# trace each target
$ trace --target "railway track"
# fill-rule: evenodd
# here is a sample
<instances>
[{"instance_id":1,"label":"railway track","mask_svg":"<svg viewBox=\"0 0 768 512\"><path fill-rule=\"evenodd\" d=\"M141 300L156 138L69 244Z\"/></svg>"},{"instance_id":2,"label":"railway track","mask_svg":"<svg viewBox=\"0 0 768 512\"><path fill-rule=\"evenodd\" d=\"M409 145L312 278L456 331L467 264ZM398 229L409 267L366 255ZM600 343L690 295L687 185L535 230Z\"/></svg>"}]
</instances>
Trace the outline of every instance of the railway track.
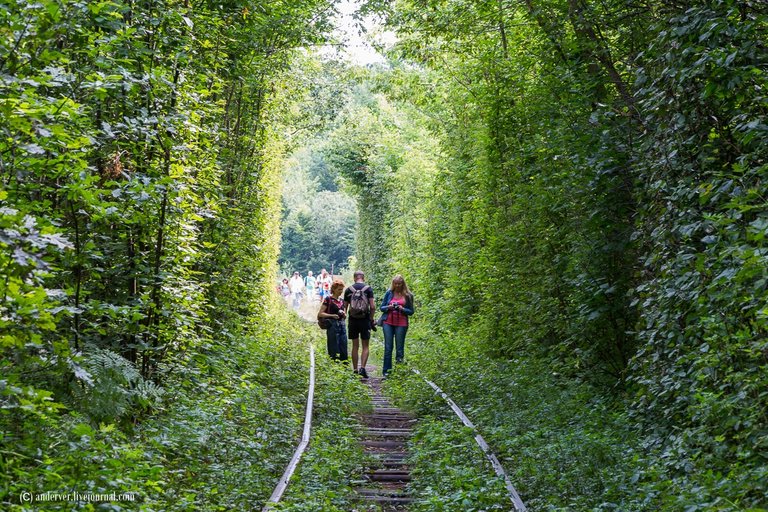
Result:
<instances>
[{"instance_id":1,"label":"railway track","mask_svg":"<svg viewBox=\"0 0 768 512\"><path fill-rule=\"evenodd\" d=\"M477 430L475 426L453 400L441 389L433 382L424 377L417 369L411 370L423 379L435 392L441 396L460 419L465 426L475 431L475 440L490 462L496 474L503 479L511 502L516 512L527 512L527 508L516 490L504 468L483 437Z\"/></svg>"},{"instance_id":2,"label":"railway track","mask_svg":"<svg viewBox=\"0 0 768 512\"><path fill-rule=\"evenodd\" d=\"M309 382L305 412L305 421L301 440L282 476L269 499L261 511L266 512L272 510L273 505L280 501L299 462L310 441L315 385L315 357L314 346L310 344L310 357Z\"/></svg>"},{"instance_id":3,"label":"railway track","mask_svg":"<svg viewBox=\"0 0 768 512\"><path fill-rule=\"evenodd\" d=\"M388 512L407 510L408 505L414 501L407 491L407 484L411 479L410 470L406 462L408 455L408 440L413 434L413 429L416 419L411 415L392 405L389 400L382 392L382 378L376 375L376 369L371 368L372 377L366 380L370 389L373 411L361 417L364 428L361 443L373 462L364 475L368 482L366 486L357 488L356 492L361 505L370 504L375 506L374 510Z\"/></svg>"},{"instance_id":4,"label":"railway track","mask_svg":"<svg viewBox=\"0 0 768 512\"><path fill-rule=\"evenodd\" d=\"M365 470L364 478L365 484L355 489L360 512L367 510L382 512L405 511L417 499L409 494L408 484L411 480L410 468L407 463L409 442L417 420L413 415L394 406L382 391L383 380L375 368L371 368L371 376L367 381L374 410L360 418L364 428L360 443L372 462ZM310 374L304 428L301 440L293 456L270 498L261 511L269 511L280 501L299 462L310 441L315 381L315 362L314 347L310 346ZM414 368L413 373L418 375L443 398L465 425L475 431L475 440L490 462L497 475L503 478L514 510L518 512L527 512L526 507L501 464L475 426L445 392Z\"/></svg>"}]
</instances>

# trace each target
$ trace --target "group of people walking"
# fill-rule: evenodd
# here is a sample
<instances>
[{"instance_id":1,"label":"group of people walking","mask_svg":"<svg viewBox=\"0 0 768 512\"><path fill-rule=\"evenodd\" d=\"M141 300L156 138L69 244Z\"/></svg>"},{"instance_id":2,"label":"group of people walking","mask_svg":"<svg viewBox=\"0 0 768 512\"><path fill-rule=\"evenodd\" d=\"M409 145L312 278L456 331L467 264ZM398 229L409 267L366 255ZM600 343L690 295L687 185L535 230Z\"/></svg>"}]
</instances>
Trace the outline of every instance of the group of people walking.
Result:
<instances>
[{"instance_id":1,"label":"group of people walking","mask_svg":"<svg viewBox=\"0 0 768 512\"><path fill-rule=\"evenodd\" d=\"M354 283L348 288L341 279L334 279L330 285L330 294L323 298L318 315L318 321L326 323L327 350L331 358L346 361L348 357L348 339L352 341L352 364L354 372L364 378L368 377L366 367L369 354L369 343L371 332L377 325L382 327L384 338L384 358L382 371L385 377L391 372L393 350L397 364L404 360L405 337L408 329L409 318L414 312L413 296L401 275L395 276L379 307L381 315L377 322L375 318L376 305L372 288L365 281L365 274L357 270L354 274Z\"/></svg>"},{"instance_id":2,"label":"group of people walking","mask_svg":"<svg viewBox=\"0 0 768 512\"><path fill-rule=\"evenodd\" d=\"M317 277L313 275L313 271L308 271L306 276L302 277L298 271L294 272L291 278L283 278L278 288L286 303L291 304L294 309L298 309L305 297L312 302L321 301L330 294L330 289L332 282L332 276L328 273L326 269L321 269L320 273Z\"/></svg>"}]
</instances>

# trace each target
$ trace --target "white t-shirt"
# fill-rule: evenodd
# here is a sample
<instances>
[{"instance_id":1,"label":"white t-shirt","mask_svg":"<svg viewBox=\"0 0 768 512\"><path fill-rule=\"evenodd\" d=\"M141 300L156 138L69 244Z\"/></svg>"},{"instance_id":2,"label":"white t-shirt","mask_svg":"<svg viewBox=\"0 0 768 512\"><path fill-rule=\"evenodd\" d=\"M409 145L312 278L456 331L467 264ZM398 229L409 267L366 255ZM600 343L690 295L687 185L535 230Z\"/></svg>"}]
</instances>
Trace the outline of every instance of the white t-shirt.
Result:
<instances>
[{"instance_id":1,"label":"white t-shirt","mask_svg":"<svg viewBox=\"0 0 768 512\"><path fill-rule=\"evenodd\" d=\"M289 280L289 284L291 292L292 293L298 293L302 291L303 285L303 280L298 276L294 276Z\"/></svg>"}]
</instances>

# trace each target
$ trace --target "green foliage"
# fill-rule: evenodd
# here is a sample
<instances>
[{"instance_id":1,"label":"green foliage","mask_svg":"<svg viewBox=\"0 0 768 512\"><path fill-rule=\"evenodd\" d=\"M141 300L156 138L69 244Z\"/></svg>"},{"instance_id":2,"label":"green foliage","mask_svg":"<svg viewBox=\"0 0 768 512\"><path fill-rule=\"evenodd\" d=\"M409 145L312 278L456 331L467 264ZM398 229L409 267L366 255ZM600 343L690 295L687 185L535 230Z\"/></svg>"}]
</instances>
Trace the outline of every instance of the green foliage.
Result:
<instances>
[{"instance_id":1,"label":"green foliage","mask_svg":"<svg viewBox=\"0 0 768 512\"><path fill-rule=\"evenodd\" d=\"M101 423L111 423L126 415L130 410L155 409L161 404L164 390L151 381L144 380L135 365L121 356L108 350L95 349L85 353L82 358L82 379L84 383L73 390L73 396L76 406L96 422Z\"/></svg>"},{"instance_id":2,"label":"green foliage","mask_svg":"<svg viewBox=\"0 0 768 512\"><path fill-rule=\"evenodd\" d=\"M355 210L339 189L357 197L356 258L380 295L394 273L405 275L432 335L453 339L432 351L423 343L421 364L465 404L502 457L517 462L514 476L530 506L543 509L718 510L758 509L765 506L767 291L766 139L765 60L766 6L750 0L692 2L399 0L367 2L366 10L382 14L400 37L387 67L350 70L293 49L324 42L334 7L326 0L209 3L40 0L8 0L0 11L0 390L1 503L10 507L26 488L108 491L145 489L147 510L247 508L264 497L288 456L301 416L301 358L270 294L280 252L281 171L289 153L298 156L284 202L283 265L301 269L347 263ZM438 509L497 507L455 425L432 417L420 428L415 487ZM327 482L354 469L351 430L336 422L354 407L329 404L334 416L321 418L318 453L311 455L297 500L330 510L348 507L347 490L329 491ZM352 399L335 373L324 390L339 401ZM433 464L430 449L451 442L447 457ZM336 460L321 470L318 455Z\"/></svg>"},{"instance_id":3,"label":"green foliage","mask_svg":"<svg viewBox=\"0 0 768 512\"><path fill-rule=\"evenodd\" d=\"M414 466L413 476L414 480L411 489L419 498L418 505L411 509L419 511L446 511L457 510L476 511L509 510L510 505L507 498L503 480L492 474L487 461L475 443L473 433L461 425L457 419L436 421L428 419L419 426L413 440L419 447L411 459Z\"/></svg>"},{"instance_id":4,"label":"green foliage","mask_svg":"<svg viewBox=\"0 0 768 512\"><path fill-rule=\"evenodd\" d=\"M67 363L71 363L66 338L55 332L57 323L78 310L63 303L64 294L62 290L46 285L46 279L51 275L53 259L72 245L51 226L41 226L36 218L7 206L2 206L2 230L0 234L0 265L4 270L4 280L0 286L3 298L1 326L2 335L0 347L5 356L0 363L3 377L0 381L0 395L5 413L17 418L28 415L38 415L42 420L62 406L52 401L52 392L37 388L21 381L20 376L22 369L36 376L53 369L67 370ZM8 194L0 190L0 197L6 198Z\"/></svg>"},{"instance_id":5,"label":"green foliage","mask_svg":"<svg viewBox=\"0 0 768 512\"><path fill-rule=\"evenodd\" d=\"M421 329L409 335L407 358L428 377L435 382L464 410L499 458L524 501L530 510L654 510L635 495L636 488L627 483L641 466L637 463L639 446L631 441L637 433L627 425L627 418L612 412L610 402L595 396L595 390L586 383L575 383L556 374L535 358L523 357L506 360L491 360L469 339L452 339L434 343L433 337ZM406 370L397 373L387 387L399 401L419 414L420 419L417 436L413 443L414 489L426 499L423 510L449 510L509 510L511 505L503 481L495 477L492 469L474 440L474 433L465 428L443 400L421 378Z\"/></svg>"},{"instance_id":6,"label":"green foliage","mask_svg":"<svg viewBox=\"0 0 768 512\"><path fill-rule=\"evenodd\" d=\"M415 215L415 211L422 212L432 191L433 176L438 172L434 161L438 155L435 141L431 139L424 117L416 111L393 104L382 94L374 91L370 80L355 88L346 107L342 110L336 127L330 132L323 149L330 168L340 176L344 185L357 198L359 222L356 241L357 265L366 272L367 279L381 295L389 285L394 274L401 273L409 280L418 274L411 264L418 264L423 259L410 248L416 243L430 223L426 216Z\"/></svg>"},{"instance_id":7,"label":"green foliage","mask_svg":"<svg viewBox=\"0 0 768 512\"><path fill-rule=\"evenodd\" d=\"M42 506L38 503L20 503L21 492L40 493L48 491L66 493L75 490L81 493L132 493L137 501L110 504L110 510L135 510L137 504L143 501L147 495L156 491L163 474L163 467L147 459L143 446L130 438L112 424L91 425L86 418L75 413L50 421L28 422L23 437L12 435L4 438L4 442L12 441L16 452L3 449L2 458L4 471L0 489L0 497L5 508L9 510L39 510L43 508L65 510L93 510L94 504L71 502L48 503Z\"/></svg>"},{"instance_id":8,"label":"green foliage","mask_svg":"<svg viewBox=\"0 0 768 512\"><path fill-rule=\"evenodd\" d=\"M631 421L641 425L642 444L631 453L647 471L633 473L632 482L603 478L603 491L620 507L672 510L733 510L764 507L768 497L758 483L765 477L765 397L765 198L761 186L765 179L765 6L749 1L645 3L570 1L486 2L400 0L394 3L368 2L369 9L382 13L399 36L392 69L370 73L371 84L387 99L360 105L340 135L336 163L360 196L361 224L358 255L372 268L404 271L422 305L419 310L438 335L468 339L498 359L523 358L545 377L546 368L593 387L566 386L560 393L592 396L619 423ZM399 185L401 162L431 140L433 165L419 164L417 174L425 199L405 202L418 187ZM533 503L575 508L603 506L575 496L573 505L552 497L569 494L544 478L530 490ZM429 131L412 146L390 138L385 120L395 118L402 127L421 125ZM600 434L590 442L598 452L611 439ZM405 216L407 228L389 229L397 215ZM449 364L462 364L462 356L447 352ZM397 113L392 115L380 107L387 100ZM362 216L368 210L378 213L371 222Z\"/></svg>"},{"instance_id":9,"label":"green foliage","mask_svg":"<svg viewBox=\"0 0 768 512\"><path fill-rule=\"evenodd\" d=\"M405 33L398 50L433 70L416 83L408 79L383 84L390 94L405 98L416 97L419 106L431 116L430 131L439 138L442 167L422 213L430 220L431 239L424 246L434 263L417 274L429 276L428 309L437 317L447 310L457 314L439 323L452 327L474 329L482 340L494 332L507 343L488 347L505 355L526 346L561 357L566 365L612 382L623 377L633 344L626 333L634 324L635 315L626 307L633 276L633 266L616 264L623 260L631 261L631 181L621 175L628 149L605 133L613 125L622 130L627 123L618 116L603 115L584 88L596 78L582 74L580 64L566 58L544 57L553 41L528 22L527 10L492 2L470 7L448 1L435 8L430 28L421 27L419 7L403 1L391 15L391 23ZM576 44L577 29L567 24L559 46ZM457 44L462 42L474 49L465 53ZM506 30L507 23L516 25L514 32ZM595 127L596 120L605 121L605 125Z\"/></svg>"},{"instance_id":10,"label":"green foliage","mask_svg":"<svg viewBox=\"0 0 768 512\"><path fill-rule=\"evenodd\" d=\"M510 504L503 480L497 477L485 456L475 442L475 433L463 425L446 404L421 378L397 366L393 375L387 382L387 391L418 414L419 420L409 447L411 451L409 462L412 466L412 481L408 489L418 500L412 510L509 510ZM426 367L425 359L418 358L420 366ZM409 339L409 352L415 348Z\"/></svg>"},{"instance_id":11,"label":"green foliage","mask_svg":"<svg viewBox=\"0 0 768 512\"><path fill-rule=\"evenodd\" d=\"M359 441L359 434L362 428L354 415L369 407L370 402L366 388L352 372L349 365L330 360L323 351L324 340L318 339L316 358L316 390L311 443L281 502L276 510L297 512L301 511L312 512L316 511L339 512L352 510L354 506L352 502L355 496L353 487L360 484L366 459ZM321 337L315 328L315 338Z\"/></svg>"},{"instance_id":12,"label":"green foliage","mask_svg":"<svg viewBox=\"0 0 768 512\"><path fill-rule=\"evenodd\" d=\"M93 418L76 413L24 422L27 431L4 431L3 442L14 450L3 449L4 478L0 489L3 503L21 510L18 498L23 491L80 492L108 493L134 492L143 510L226 510L251 507L254 502L264 503L291 456L302 427L307 384L308 354L300 336L303 327L283 314L270 317L272 328L246 337L213 339L205 348L190 354L183 371L171 374L162 397L155 396L156 388L136 384L130 388L120 385L129 379L140 379L137 370L114 353L98 352L87 358L92 384L86 391L89 408L102 417L133 400L142 406L141 396L153 398L154 413L131 429L109 422L93 425ZM111 510L136 510L136 502L110 503ZM85 504L65 503L63 509L81 509Z\"/></svg>"},{"instance_id":13,"label":"green foliage","mask_svg":"<svg viewBox=\"0 0 768 512\"><path fill-rule=\"evenodd\" d=\"M306 397L309 359L301 326L282 315L269 317L273 328L239 340L222 338L191 358L184 373L174 379L175 402L165 414L143 422L137 435L147 445L147 454L164 467L164 480L151 496L151 508L157 510L227 510L252 507L254 503L264 503L289 460L301 435Z\"/></svg>"},{"instance_id":14,"label":"green foliage","mask_svg":"<svg viewBox=\"0 0 768 512\"><path fill-rule=\"evenodd\" d=\"M255 342L275 349L273 339L286 320L272 317L271 277L276 273L279 242L280 171L285 150L282 124L295 47L324 41L333 9L325 0L293 2L129 2L11 1L0 9L0 232L0 340L0 446L3 465L0 502L16 507L21 490L121 491L146 489L157 509L188 508L227 509L246 502L237 489L248 489L247 503L262 499L294 436L291 406L297 390L277 377L261 375L256 386L246 370L271 372L281 367L263 353L260 361L247 362ZM276 441L250 443L251 430L274 406L286 410L262 428ZM174 471L202 473L202 464L214 460L233 469L207 471L192 484ZM261 451L270 453L262 473L244 470ZM135 436L169 420L142 445ZM285 363L292 361L289 347L282 344L275 354ZM215 361L232 357L232 367ZM246 427L233 411L248 417Z\"/></svg>"},{"instance_id":15,"label":"green foliage","mask_svg":"<svg viewBox=\"0 0 768 512\"><path fill-rule=\"evenodd\" d=\"M691 510L744 508L766 506L768 494L751 484L765 478L766 394L766 313L765 198L760 194L766 177L766 112L760 91L767 84L763 70L765 47L755 36L766 28L766 14L741 3L719 2L671 14L664 26L657 27L659 38L647 52L638 75L638 94L650 135L643 144L646 157L639 165L643 179L642 222L636 235L647 243L644 271L649 277L638 287L637 304L645 312L637 334L643 345L634 362L634 380L639 384L634 415L648 424L662 418L676 427L649 435L647 442L661 456L649 463L647 487L663 496L669 507L691 504ZM676 497L669 487L679 489Z\"/></svg>"},{"instance_id":16,"label":"green foliage","mask_svg":"<svg viewBox=\"0 0 768 512\"><path fill-rule=\"evenodd\" d=\"M354 251L354 236L357 223L357 208L351 197L339 189L338 176L329 163L324 150L327 133L338 121L337 116L347 103L352 72L344 66L311 54L296 62L293 74L298 78L298 90L291 91L294 106L284 121L291 129L289 137L297 147L286 163L283 180L283 200L282 237L279 264L285 276L298 269L304 275L309 269L317 273L321 268L338 269L346 266Z\"/></svg>"},{"instance_id":17,"label":"green foliage","mask_svg":"<svg viewBox=\"0 0 768 512\"><path fill-rule=\"evenodd\" d=\"M304 275L308 269L318 274L320 268L339 269L346 264L354 250L354 237L357 218L357 207L353 199L341 192L307 190L296 202L303 201L297 205L296 209L286 210L286 215L281 225L282 244L279 262L287 275L298 269Z\"/></svg>"}]
</instances>

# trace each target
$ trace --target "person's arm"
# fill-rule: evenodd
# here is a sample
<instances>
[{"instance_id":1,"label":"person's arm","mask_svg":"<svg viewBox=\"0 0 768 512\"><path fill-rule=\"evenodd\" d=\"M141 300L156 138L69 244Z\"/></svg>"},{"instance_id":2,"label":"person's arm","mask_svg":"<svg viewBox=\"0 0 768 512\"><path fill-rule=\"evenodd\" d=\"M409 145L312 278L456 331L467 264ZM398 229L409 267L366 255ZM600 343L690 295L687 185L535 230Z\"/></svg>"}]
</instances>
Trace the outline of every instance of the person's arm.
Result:
<instances>
[{"instance_id":1,"label":"person's arm","mask_svg":"<svg viewBox=\"0 0 768 512\"><path fill-rule=\"evenodd\" d=\"M388 289L383 298L382 303L379 309L383 312L388 312L390 308L389 309L389 304L391 300L392 294L393 293L389 290Z\"/></svg>"},{"instance_id":2,"label":"person's arm","mask_svg":"<svg viewBox=\"0 0 768 512\"><path fill-rule=\"evenodd\" d=\"M409 316L413 315L414 311L413 296L409 294L406 298L405 306L402 308L402 312L407 316Z\"/></svg>"}]
</instances>

